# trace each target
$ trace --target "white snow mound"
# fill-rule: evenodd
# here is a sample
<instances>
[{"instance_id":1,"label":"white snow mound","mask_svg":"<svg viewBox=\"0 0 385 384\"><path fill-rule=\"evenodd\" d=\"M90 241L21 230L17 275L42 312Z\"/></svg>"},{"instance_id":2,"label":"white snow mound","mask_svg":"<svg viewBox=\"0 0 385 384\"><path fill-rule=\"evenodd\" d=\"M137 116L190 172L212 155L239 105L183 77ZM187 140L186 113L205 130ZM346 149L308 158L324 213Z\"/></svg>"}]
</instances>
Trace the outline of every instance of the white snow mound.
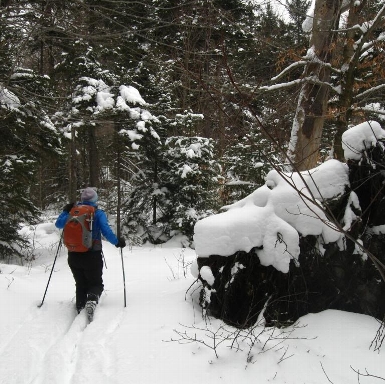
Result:
<instances>
[{"instance_id":1,"label":"white snow mound","mask_svg":"<svg viewBox=\"0 0 385 384\"><path fill-rule=\"evenodd\" d=\"M385 138L385 130L383 130L378 122L373 121L369 121L360 124L349 129L343 133L342 138L342 146L344 150L344 157L347 159L360 160L363 152L370 147L375 146L378 141Z\"/></svg>"},{"instance_id":2,"label":"white snow mound","mask_svg":"<svg viewBox=\"0 0 385 384\"><path fill-rule=\"evenodd\" d=\"M261 264L267 266L271 265L281 272L288 273L291 259L297 260L299 255L299 235L321 235L324 243L337 241L341 235L327 218L322 208L322 201L343 194L348 183L348 168L337 160L330 160L316 168L302 173L279 173L274 170L269 172L266 178L266 184L245 198L231 205L224 207L227 211L201 220L196 223L194 231L194 242L198 257L207 257L211 255L229 256L238 251L248 252L255 247Z\"/></svg>"}]
</instances>

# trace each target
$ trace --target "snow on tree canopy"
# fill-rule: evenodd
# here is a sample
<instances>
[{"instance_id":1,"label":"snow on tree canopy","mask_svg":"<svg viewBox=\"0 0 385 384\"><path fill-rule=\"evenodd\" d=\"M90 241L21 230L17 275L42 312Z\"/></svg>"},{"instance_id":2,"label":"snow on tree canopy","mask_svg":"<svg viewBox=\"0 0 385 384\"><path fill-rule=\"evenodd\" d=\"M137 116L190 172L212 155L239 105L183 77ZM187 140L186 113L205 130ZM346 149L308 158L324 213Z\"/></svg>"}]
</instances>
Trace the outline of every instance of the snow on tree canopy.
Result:
<instances>
[{"instance_id":1,"label":"snow on tree canopy","mask_svg":"<svg viewBox=\"0 0 385 384\"><path fill-rule=\"evenodd\" d=\"M135 150L139 148L139 144L134 141L143 139L143 134L147 132L156 140L160 141L160 137L151 125L151 123L160 121L147 110L140 107L148 105L142 97L137 89L132 86L121 85L117 94L112 92L116 92L117 88L108 85L102 80L89 77L82 77L79 79L80 83L75 89L75 94L72 101L74 105L73 112L74 115L78 114L80 108L84 108L95 116L106 111L109 113L125 113L129 115L130 119L136 120L135 129L121 129L118 133L128 136L132 142L131 146ZM84 123L80 121L74 124L80 126ZM68 132L67 136L71 136Z\"/></svg>"},{"instance_id":2,"label":"snow on tree canopy","mask_svg":"<svg viewBox=\"0 0 385 384\"><path fill-rule=\"evenodd\" d=\"M132 114L131 118L138 119L141 113L139 108L130 108L128 104L145 106L147 104L141 96L138 90L132 86L121 85L119 88L119 95L115 95L112 90L113 88L109 86L102 80L89 77L83 77L78 80L84 84L77 87L77 95L73 100L75 105L85 101L90 101L95 99L96 105L91 108L94 113L102 112L107 109L111 109L115 107L115 97L116 99L116 106L118 110L131 112ZM146 121L146 117L141 116Z\"/></svg>"},{"instance_id":3,"label":"snow on tree canopy","mask_svg":"<svg viewBox=\"0 0 385 384\"><path fill-rule=\"evenodd\" d=\"M132 86L121 85L119 88L119 94L116 100L116 107L118 111L129 113L130 118L134 120L138 120L135 125L135 130L127 129L122 129L119 133L123 135L127 135L132 143L131 147L135 150L139 149L140 145L134 141L142 139L144 134L148 132L156 140L160 142L160 137L151 125L152 122L159 122L158 118L150 113L149 111L138 106L133 107L128 104L134 105L138 104L141 106L149 106L142 97L137 89Z\"/></svg>"},{"instance_id":4,"label":"snow on tree canopy","mask_svg":"<svg viewBox=\"0 0 385 384\"><path fill-rule=\"evenodd\" d=\"M4 88L0 86L0 105L4 105L7 109L11 110L15 110L19 108L20 106L20 101L16 95L11 92L6 88Z\"/></svg>"},{"instance_id":5,"label":"snow on tree canopy","mask_svg":"<svg viewBox=\"0 0 385 384\"><path fill-rule=\"evenodd\" d=\"M341 235L327 219L321 207L321 202L325 199L341 195L349 183L347 166L336 160L329 160L318 167L301 173L286 173L280 174L274 170L269 172L266 178L266 184L245 198L231 205L224 207L227 211L201 220L196 223L194 238L196 252L199 257L207 257L211 255L231 256L238 251L249 252L254 247L262 265L267 266L271 265L281 272L288 273L291 258L297 261L299 254L299 235L321 235L324 243L337 241Z\"/></svg>"},{"instance_id":6,"label":"snow on tree canopy","mask_svg":"<svg viewBox=\"0 0 385 384\"><path fill-rule=\"evenodd\" d=\"M128 86L122 85L119 88L120 94L119 98L118 96L119 101L122 105L126 104L126 102L133 104L138 104L143 106L147 105L147 104L140 94L138 90L132 86Z\"/></svg>"},{"instance_id":7,"label":"snow on tree canopy","mask_svg":"<svg viewBox=\"0 0 385 384\"><path fill-rule=\"evenodd\" d=\"M344 152L344 156L346 159L357 160L361 160L362 152L371 147L371 146L375 146L379 139L385 139L385 130L383 130L378 122L373 121L369 121L360 124L349 129L343 133L342 138L342 145Z\"/></svg>"},{"instance_id":8,"label":"snow on tree canopy","mask_svg":"<svg viewBox=\"0 0 385 384\"><path fill-rule=\"evenodd\" d=\"M83 77L78 80L83 84L76 86L76 95L73 99L74 106L78 106L82 103L91 101L95 99L97 105L89 106L88 108L91 112L96 114L104 111L104 110L113 108L115 103L114 96L111 92L111 87L108 86L103 80L90 78L91 77Z\"/></svg>"},{"instance_id":9,"label":"snow on tree canopy","mask_svg":"<svg viewBox=\"0 0 385 384\"><path fill-rule=\"evenodd\" d=\"M114 107L115 102L114 101L114 95L108 91L99 91L96 96L97 107L97 111L102 111L106 109L110 109Z\"/></svg>"}]
</instances>

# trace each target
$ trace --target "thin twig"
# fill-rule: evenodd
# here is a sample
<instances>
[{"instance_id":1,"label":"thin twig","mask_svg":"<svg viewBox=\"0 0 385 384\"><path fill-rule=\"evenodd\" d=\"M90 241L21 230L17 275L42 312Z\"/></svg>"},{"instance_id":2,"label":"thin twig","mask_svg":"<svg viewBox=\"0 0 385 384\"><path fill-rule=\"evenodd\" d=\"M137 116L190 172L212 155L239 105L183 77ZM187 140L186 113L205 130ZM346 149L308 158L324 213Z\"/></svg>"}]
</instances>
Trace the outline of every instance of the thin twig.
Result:
<instances>
[{"instance_id":1,"label":"thin twig","mask_svg":"<svg viewBox=\"0 0 385 384\"><path fill-rule=\"evenodd\" d=\"M328 381L332 384L334 384L330 379L327 374L323 366L322 362L320 362L321 367Z\"/></svg>"}]
</instances>

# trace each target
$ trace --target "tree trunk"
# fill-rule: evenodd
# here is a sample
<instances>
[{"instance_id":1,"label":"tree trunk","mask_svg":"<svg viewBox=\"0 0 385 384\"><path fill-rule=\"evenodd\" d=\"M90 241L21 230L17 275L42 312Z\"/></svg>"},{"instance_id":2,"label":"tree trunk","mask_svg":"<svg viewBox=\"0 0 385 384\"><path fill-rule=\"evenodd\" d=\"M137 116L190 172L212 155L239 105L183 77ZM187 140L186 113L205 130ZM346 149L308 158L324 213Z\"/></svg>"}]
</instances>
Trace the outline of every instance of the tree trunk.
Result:
<instances>
[{"instance_id":1,"label":"tree trunk","mask_svg":"<svg viewBox=\"0 0 385 384\"><path fill-rule=\"evenodd\" d=\"M117 230L116 232L118 237L122 236L121 235L121 166L122 168L121 161L122 163L121 154L121 145L119 141L119 137L117 133L115 133L116 140L117 156L116 168L117 186L117 217L116 222Z\"/></svg>"},{"instance_id":2,"label":"tree trunk","mask_svg":"<svg viewBox=\"0 0 385 384\"><path fill-rule=\"evenodd\" d=\"M335 38L335 31L337 27L339 19L341 6L341 0L316 0L312 32L308 54L308 63L305 68L303 75L306 81L302 87L299 98L296 113L293 124L288 154L294 165L295 169L300 171L309 169L314 167L317 163L319 155L319 147L325 118L327 111L327 102L329 91L330 69L327 64L330 63L332 54L331 50L331 46Z\"/></svg>"},{"instance_id":3,"label":"tree trunk","mask_svg":"<svg viewBox=\"0 0 385 384\"><path fill-rule=\"evenodd\" d=\"M76 155L77 157L76 150L75 140L76 136L76 129L73 124L71 128L71 133L70 164L70 170L69 185L69 201L72 202L76 202L77 194L77 185L76 164Z\"/></svg>"},{"instance_id":4,"label":"tree trunk","mask_svg":"<svg viewBox=\"0 0 385 384\"><path fill-rule=\"evenodd\" d=\"M156 225L157 221L157 195L155 194L153 195L152 208L152 224L155 225ZM157 158L155 158L154 169L154 184L157 184L158 182L158 169Z\"/></svg>"},{"instance_id":5,"label":"tree trunk","mask_svg":"<svg viewBox=\"0 0 385 384\"><path fill-rule=\"evenodd\" d=\"M351 108L353 96L354 76L357 61L354 57L355 48L354 48L356 31L350 28L358 23L358 16L359 14L358 9L362 9L363 4L365 4L365 0L358 8L354 6L354 0L350 0L350 7L346 26L347 30L345 44L343 54L343 68L348 68L343 73L343 77L341 83L341 91L337 121L337 130L334 141L334 154L337 159L342 160L344 159L344 153L342 147L342 133L346 130L348 122L351 116Z\"/></svg>"},{"instance_id":6,"label":"tree trunk","mask_svg":"<svg viewBox=\"0 0 385 384\"><path fill-rule=\"evenodd\" d=\"M99 186L99 167L98 150L96 142L95 127L91 125L88 129L89 154L89 160L90 178L89 183L90 181L90 186L98 188Z\"/></svg>"},{"instance_id":7,"label":"tree trunk","mask_svg":"<svg viewBox=\"0 0 385 384\"><path fill-rule=\"evenodd\" d=\"M363 0L358 4L353 0L351 0L350 5L348 18L347 19L345 43L343 54L343 61L342 68L344 69L341 84L341 93L338 106L337 129L334 141L334 153L336 158L342 161L344 160L344 152L342 148L342 135L347 128L352 119L353 112L352 107L356 101L357 91L355 88L357 81L355 77L357 76L357 68L361 59L365 45L371 40L372 34L376 29L379 24L384 23L383 18L385 14L385 6L383 6L370 24L370 27L363 33L358 33L354 26L360 25L362 21L361 14L364 9L368 12L369 5L367 4L367 0Z\"/></svg>"}]
</instances>

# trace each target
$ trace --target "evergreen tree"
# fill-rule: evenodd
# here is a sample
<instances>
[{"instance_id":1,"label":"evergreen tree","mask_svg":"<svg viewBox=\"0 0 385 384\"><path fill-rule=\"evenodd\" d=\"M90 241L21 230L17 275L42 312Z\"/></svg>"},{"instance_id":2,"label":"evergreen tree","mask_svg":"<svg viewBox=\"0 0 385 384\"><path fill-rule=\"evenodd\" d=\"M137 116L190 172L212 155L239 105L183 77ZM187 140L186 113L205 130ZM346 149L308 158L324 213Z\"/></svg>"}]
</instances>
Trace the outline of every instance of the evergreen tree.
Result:
<instances>
[{"instance_id":1,"label":"evergreen tree","mask_svg":"<svg viewBox=\"0 0 385 384\"><path fill-rule=\"evenodd\" d=\"M302 25L306 18L307 12L312 2L305 0L286 0L286 4L287 8L291 21L291 25L295 38L294 43L297 45L302 45L302 46L306 44L307 37L303 30Z\"/></svg>"},{"instance_id":2,"label":"evergreen tree","mask_svg":"<svg viewBox=\"0 0 385 384\"><path fill-rule=\"evenodd\" d=\"M124 198L122 206L124 214L124 223L134 242L140 242L148 240L154 243L165 241L168 231L168 213L169 209L168 191L162 178L162 171L164 164L162 157L162 135L164 141L162 122L149 111L149 106L142 98L137 89L131 86L121 86L116 106L119 118L118 133L127 143L121 154L124 170L127 176L125 180L129 186L129 192Z\"/></svg>"},{"instance_id":3,"label":"evergreen tree","mask_svg":"<svg viewBox=\"0 0 385 384\"><path fill-rule=\"evenodd\" d=\"M1 206L2 212L0 220L0 258L11 257L13 253L22 256L22 249L25 243L19 232L22 223L29 223L38 218L38 210L35 204L39 203L38 199L34 198L33 188L40 165L46 161L58 151L60 143L56 130L45 111L44 106L36 95L44 94L44 86L46 79L28 70L19 70L11 75L7 88L0 85L0 121L2 128L2 139L0 145L0 165L3 177L0 184Z\"/></svg>"},{"instance_id":4,"label":"evergreen tree","mask_svg":"<svg viewBox=\"0 0 385 384\"><path fill-rule=\"evenodd\" d=\"M169 205L171 214L169 220L172 230L182 233L192 239L194 226L197 221L217 211L220 206L220 185L222 181L221 172L221 167L216 159L214 139L200 137L172 136L167 138L164 147L164 154L166 167L163 171L163 179L167 182L166 186L170 192L169 197L170 201ZM176 116L176 124L187 125L194 125L202 116L189 113Z\"/></svg>"},{"instance_id":5,"label":"evergreen tree","mask_svg":"<svg viewBox=\"0 0 385 384\"><path fill-rule=\"evenodd\" d=\"M247 122L250 128L244 136L240 136L234 145L228 147L221 159L225 181L223 186L222 199L224 205L231 204L245 197L264 184L267 173L274 167L281 167L280 160L281 157L273 143L263 135L260 128L253 119L249 115Z\"/></svg>"}]
</instances>

